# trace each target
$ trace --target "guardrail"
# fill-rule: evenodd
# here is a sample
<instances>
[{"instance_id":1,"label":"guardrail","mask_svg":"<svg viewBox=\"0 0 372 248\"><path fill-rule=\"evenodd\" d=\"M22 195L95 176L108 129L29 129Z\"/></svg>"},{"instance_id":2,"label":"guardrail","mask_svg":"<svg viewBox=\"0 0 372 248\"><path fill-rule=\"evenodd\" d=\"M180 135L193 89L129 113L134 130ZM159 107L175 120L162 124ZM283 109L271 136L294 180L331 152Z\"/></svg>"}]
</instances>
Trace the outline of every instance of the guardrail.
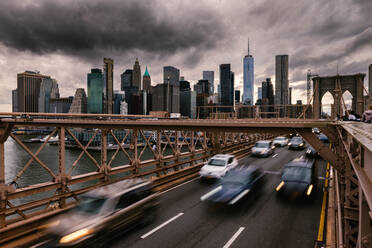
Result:
<instances>
[{"instance_id":1,"label":"guardrail","mask_svg":"<svg viewBox=\"0 0 372 248\"><path fill-rule=\"evenodd\" d=\"M87 149L92 139L85 146L74 136L71 126L63 123L55 126L51 134L39 147L36 152L32 152L17 136L10 132L18 125L4 125L0 127L0 171L4 172L5 165L4 160L4 143L9 136L24 150L30 155L30 159L14 179L7 179L8 184L1 184L2 194L0 209L0 246L31 233L35 234L39 226L51 217L72 207L78 200L77 196L90 190L120 180L136 177L145 177L152 178L157 190L163 190L183 182L196 176L202 164L209 157L217 153L233 153L239 158L246 155L255 141L264 138L272 137L272 135L266 134L218 133L187 131L174 131L175 142L171 142L169 130L153 130L158 140L163 136L168 143L163 148L158 141L155 148L151 146L150 139L145 136L142 129L125 129L132 137L129 147L123 148L122 144L126 143L128 135L120 140L116 137L112 129L106 126L97 128L94 134L101 133L101 160L97 161ZM17 181L22 179L23 173L33 161L39 164L53 180L21 188L15 188ZM58 133L59 137L58 146L58 154L50 154L58 159L58 172L51 171L38 157L50 138ZM65 138L68 134L82 151L77 158L71 165L67 165L64 155L66 147ZM87 156L96 170L89 173L74 176L70 173L77 165L83 155ZM108 158L107 147L107 140L109 134L113 137L118 146L111 158ZM45 193L54 191L54 194L30 201L22 201L17 205L11 202L14 200ZM120 151L128 159L128 164L110 167ZM145 150L153 154L153 159L140 160ZM138 149L138 136L143 139L144 147ZM5 182L5 175L0 172L0 182ZM165 154L166 148L171 154ZM177 142L181 137L184 142ZM71 186L79 186L72 190Z\"/></svg>"}]
</instances>

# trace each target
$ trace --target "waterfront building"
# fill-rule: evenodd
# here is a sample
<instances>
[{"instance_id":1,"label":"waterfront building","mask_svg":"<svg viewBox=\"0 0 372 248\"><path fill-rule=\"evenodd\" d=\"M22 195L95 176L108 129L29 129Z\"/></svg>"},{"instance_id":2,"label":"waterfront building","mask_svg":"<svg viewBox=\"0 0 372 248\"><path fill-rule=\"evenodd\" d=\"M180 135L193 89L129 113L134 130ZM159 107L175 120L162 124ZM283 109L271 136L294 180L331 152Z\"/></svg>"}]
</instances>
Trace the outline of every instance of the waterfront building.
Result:
<instances>
[{"instance_id":1,"label":"waterfront building","mask_svg":"<svg viewBox=\"0 0 372 248\"><path fill-rule=\"evenodd\" d=\"M79 114L83 113L87 113L87 97L84 88L78 88L75 94L71 105L69 111L69 113L79 113Z\"/></svg>"},{"instance_id":2,"label":"waterfront building","mask_svg":"<svg viewBox=\"0 0 372 248\"><path fill-rule=\"evenodd\" d=\"M140 90L144 89L143 88L141 84L141 70L138 59L137 57L134 66L133 64L132 81L132 86L138 88Z\"/></svg>"},{"instance_id":3,"label":"waterfront building","mask_svg":"<svg viewBox=\"0 0 372 248\"><path fill-rule=\"evenodd\" d=\"M179 86L180 76L180 70L172 66L166 66L164 67L163 68L163 82L164 84L168 84L169 83L171 85Z\"/></svg>"},{"instance_id":4,"label":"waterfront building","mask_svg":"<svg viewBox=\"0 0 372 248\"><path fill-rule=\"evenodd\" d=\"M101 114L103 113L104 87L104 80L102 72L103 71L97 68L91 69L91 73L87 73L87 80L88 102L88 113L92 113Z\"/></svg>"},{"instance_id":5,"label":"waterfront building","mask_svg":"<svg viewBox=\"0 0 372 248\"><path fill-rule=\"evenodd\" d=\"M121 110L121 105L122 101L125 101L125 92L123 91L116 91L118 90L114 91L114 114L120 114ZM89 97L88 98L89 100Z\"/></svg>"},{"instance_id":6,"label":"waterfront building","mask_svg":"<svg viewBox=\"0 0 372 248\"><path fill-rule=\"evenodd\" d=\"M104 113L108 114L112 114L113 112L113 59L109 58L104 58L104 86L105 90L104 99Z\"/></svg>"},{"instance_id":7,"label":"waterfront building","mask_svg":"<svg viewBox=\"0 0 372 248\"><path fill-rule=\"evenodd\" d=\"M59 91L57 82L55 79L47 78L43 78L40 85L40 89L38 103L39 113L49 113L50 102L49 104L50 97L51 98L59 98Z\"/></svg>"},{"instance_id":8,"label":"waterfront building","mask_svg":"<svg viewBox=\"0 0 372 248\"><path fill-rule=\"evenodd\" d=\"M244 57L243 62L243 90L244 88L243 95L243 102L244 104L253 105L254 103L253 95L254 89L254 60L253 56L249 54L249 41L248 44L248 54Z\"/></svg>"},{"instance_id":9,"label":"waterfront building","mask_svg":"<svg viewBox=\"0 0 372 248\"><path fill-rule=\"evenodd\" d=\"M74 97L72 96L68 97L62 98L50 98L49 102L50 104L50 105L49 109L50 113L68 113Z\"/></svg>"},{"instance_id":10,"label":"waterfront building","mask_svg":"<svg viewBox=\"0 0 372 248\"><path fill-rule=\"evenodd\" d=\"M19 90L16 89L12 90L12 112L18 112L18 91Z\"/></svg>"},{"instance_id":11,"label":"waterfront building","mask_svg":"<svg viewBox=\"0 0 372 248\"><path fill-rule=\"evenodd\" d=\"M203 80L208 80L210 85L210 94L213 94L214 92L214 71L203 71Z\"/></svg>"},{"instance_id":12,"label":"waterfront building","mask_svg":"<svg viewBox=\"0 0 372 248\"><path fill-rule=\"evenodd\" d=\"M223 108L222 111L225 112L231 112L233 111L234 99L234 74L231 70L230 64L221 64L220 67L220 75L221 95L221 105L224 106L232 106L232 108Z\"/></svg>"},{"instance_id":13,"label":"waterfront building","mask_svg":"<svg viewBox=\"0 0 372 248\"><path fill-rule=\"evenodd\" d=\"M275 105L286 105L289 103L288 94L288 88L289 84L288 77L288 55L277 55L276 57L275 72Z\"/></svg>"},{"instance_id":14,"label":"waterfront building","mask_svg":"<svg viewBox=\"0 0 372 248\"><path fill-rule=\"evenodd\" d=\"M152 92L151 91L151 78L149 73L148 70L147 66L146 65L145 74L144 72L142 83L143 81L143 90L147 92L148 93Z\"/></svg>"},{"instance_id":15,"label":"waterfront building","mask_svg":"<svg viewBox=\"0 0 372 248\"><path fill-rule=\"evenodd\" d=\"M24 71L26 72L17 74L17 112L39 112L39 100L40 86L42 79L50 78L50 76L40 74L40 72L36 71Z\"/></svg>"}]
</instances>

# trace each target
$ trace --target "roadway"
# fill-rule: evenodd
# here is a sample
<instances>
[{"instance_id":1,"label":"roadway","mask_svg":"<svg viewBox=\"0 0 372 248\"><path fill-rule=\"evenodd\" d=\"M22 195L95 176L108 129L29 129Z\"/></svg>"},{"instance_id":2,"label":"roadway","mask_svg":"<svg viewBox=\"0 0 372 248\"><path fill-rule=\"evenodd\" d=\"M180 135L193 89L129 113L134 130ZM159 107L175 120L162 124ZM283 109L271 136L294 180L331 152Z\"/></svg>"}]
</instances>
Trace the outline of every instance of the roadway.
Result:
<instances>
[{"instance_id":1,"label":"roadway","mask_svg":"<svg viewBox=\"0 0 372 248\"><path fill-rule=\"evenodd\" d=\"M302 247L314 247L314 243L317 237L323 195L322 188L324 181L320 179L317 191L313 192L314 196L311 200L283 200L277 197L275 188L279 183L279 173L285 163L291 159L303 155L306 151L290 151L286 148L278 148L274 154L268 158L258 158L246 157L238 162L242 165L254 164L267 171L266 182L259 197L245 199L239 205L231 207L219 206L200 201L201 196L215 187L214 182L202 182L198 179L191 181L162 194L157 219L151 224L144 227L138 227L122 235L107 246L111 247L160 247L164 248L187 247L275 247L295 248ZM319 160L317 168L318 176L325 176L325 164L324 160Z\"/></svg>"}]
</instances>

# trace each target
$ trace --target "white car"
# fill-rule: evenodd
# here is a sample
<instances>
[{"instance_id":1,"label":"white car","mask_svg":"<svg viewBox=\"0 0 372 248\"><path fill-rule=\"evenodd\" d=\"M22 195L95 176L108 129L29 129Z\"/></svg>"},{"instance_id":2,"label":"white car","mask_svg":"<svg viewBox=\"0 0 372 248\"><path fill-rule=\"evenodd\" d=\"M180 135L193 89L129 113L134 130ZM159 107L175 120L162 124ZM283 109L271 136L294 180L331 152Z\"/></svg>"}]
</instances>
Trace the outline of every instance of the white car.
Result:
<instances>
[{"instance_id":1,"label":"white car","mask_svg":"<svg viewBox=\"0 0 372 248\"><path fill-rule=\"evenodd\" d=\"M252 156L267 157L274 153L275 146L274 146L272 141L268 140L260 140L262 141L257 141L254 146L251 150L251 154Z\"/></svg>"},{"instance_id":2,"label":"white car","mask_svg":"<svg viewBox=\"0 0 372 248\"><path fill-rule=\"evenodd\" d=\"M215 178L219 179L223 177L230 170L238 165L238 161L237 160L233 155L225 154L217 154L209 159L201 169L199 172L200 177L203 178Z\"/></svg>"},{"instance_id":3,"label":"white car","mask_svg":"<svg viewBox=\"0 0 372 248\"><path fill-rule=\"evenodd\" d=\"M282 147L288 145L289 140L286 137L282 136L277 136L279 137L274 138L273 143L273 145L277 146L281 146Z\"/></svg>"}]
</instances>

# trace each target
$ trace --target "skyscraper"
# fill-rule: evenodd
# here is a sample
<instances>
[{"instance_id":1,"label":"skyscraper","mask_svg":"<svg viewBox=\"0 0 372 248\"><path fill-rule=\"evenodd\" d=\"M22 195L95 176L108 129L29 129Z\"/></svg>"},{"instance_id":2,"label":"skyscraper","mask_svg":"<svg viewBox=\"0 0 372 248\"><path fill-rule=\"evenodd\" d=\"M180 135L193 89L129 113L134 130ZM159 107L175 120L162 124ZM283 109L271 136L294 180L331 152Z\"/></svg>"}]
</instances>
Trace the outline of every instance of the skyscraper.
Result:
<instances>
[{"instance_id":1,"label":"skyscraper","mask_svg":"<svg viewBox=\"0 0 372 248\"><path fill-rule=\"evenodd\" d=\"M113 65L113 60L110 58L104 58L104 65L105 85L105 94L104 109L104 113L108 114L112 114L113 112Z\"/></svg>"},{"instance_id":2,"label":"skyscraper","mask_svg":"<svg viewBox=\"0 0 372 248\"><path fill-rule=\"evenodd\" d=\"M203 71L203 80L208 80L210 84L210 94L213 94L214 92L214 71Z\"/></svg>"},{"instance_id":3,"label":"skyscraper","mask_svg":"<svg viewBox=\"0 0 372 248\"><path fill-rule=\"evenodd\" d=\"M135 63L133 66L132 82L132 86L136 87L140 90L144 89L143 88L141 84L141 71L138 59L137 57Z\"/></svg>"},{"instance_id":4,"label":"skyscraper","mask_svg":"<svg viewBox=\"0 0 372 248\"><path fill-rule=\"evenodd\" d=\"M276 63L275 70L276 68L275 79L275 105L285 105L289 103L288 94L288 83L289 85L288 76L288 55L277 55L276 58Z\"/></svg>"},{"instance_id":5,"label":"skyscraper","mask_svg":"<svg viewBox=\"0 0 372 248\"><path fill-rule=\"evenodd\" d=\"M266 78L266 81L263 81L262 84L262 102L267 105L273 105L274 103L274 97L273 86L270 78Z\"/></svg>"},{"instance_id":6,"label":"skyscraper","mask_svg":"<svg viewBox=\"0 0 372 248\"><path fill-rule=\"evenodd\" d=\"M163 74L164 84L168 84L168 77L169 79L169 84L172 85L179 86L180 74L180 70L172 66L166 66L164 67L163 68Z\"/></svg>"},{"instance_id":7,"label":"skyscraper","mask_svg":"<svg viewBox=\"0 0 372 248\"><path fill-rule=\"evenodd\" d=\"M288 104L292 104L292 87L289 87L288 102Z\"/></svg>"},{"instance_id":8,"label":"skyscraper","mask_svg":"<svg viewBox=\"0 0 372 248\"><path fill-rule=\"evenodd\" d=\"M221 101L221 105L224 106L233 106L234 104L234 74L235 73L231 72L231 68L230 64L221 64L220 67L220 73ZM232 109L225 108L223 111L227 111L228 112L232 111Z\"/></svg>"},{"instance_id":9,"label":"skyscraper","mask_svg":"<svg viewBox=\"0 0 372 248\"><path fill-rule=\"evenodd\" d=\"M40 85L40 89L38 103L38 112L41 113L49 113L50 101L51 98L56 99L60 98L59 97L59 91L57 82L55 79L47 78L43 78Z\"/></svg>"},{"instance_id":10,"label":"skyscraper","mask_svg":"<svg viewBox=\"0 0 372 248\"><path fill-rule=\"evenodd\" d=\"M81 114L82 113L87 113L87 99L86 94L84 88L78 88L75 93L75 95L72 101L72 103L70 107L69 113L77 113Z\"/></svg>"},{"instance_id":11,"label":"skyscraper","mask_svg":"<svg viewBox=\"0 0 372 248\"><path fill-rule=\"evenodd\" d=\"M180 112L182 116L187 116L191 118L191 92L190 83L187 81L183 81L185 80L181 81L180 82L180 87L179 91L180 95Z\"/></svg>"},{"instance_id":12,"label":"skyscraper","mask_svg":"<svg viewBox=\"0 0 372 248\"><path fill-rule=\"evenodd\" d=\"M151 78L147 68L147 65L146 68L145 72L143 76L143 90L147 92L148 94L151 90Z\"/></svg>"},{"instance_id":13,"label":"skyscraper","mask_svg":"<svg viewBox=\"0 0 372 248\"><path fill-rule=\"evenodd\" d=\"M50 78L50 76L43 75L38 72L28 71L24 71L26 72L17 74L17 93L18 107L17 112L38 112L39 108L38 107L39 100L40 86L42 79L46 78Z\"/></svg>"},{"instance_id":14,"label":"skyscraper","mask_svg":"<svg viewBox=\"0 0 372 248\"><path fill-rule=\"evenodd\" d=\"M126 70L121 75L121 90L123 91L128 88L132 87L133 83L132 84L133 70L129 69Z\"/></svg>"},{"instance_id":15,"label":"skyscraper","mask_svg":"<svg viewBox=\"0 0 372 248\"><path fill-rule=\"evenodd\" d=\"M240 90L235 90L234 95L235 103L240 103Z\"/></svg>"},{"instance_id":16,"label":"skyscraper","mask_svg":"<svg viewBox=\"0 0 372 248\"><path fill-rule=\"evenodd\" d=\"M94 113L101 114L103 113L104 85L104 80L102 72L103 71L97 68L91 69L91 73L87 73L87 80L88 102L88 113Z\"/></svg>"},{"instance_id":17,"label":"skyscraper","mask_svg":"<svg viewBox=\"0 0 372 248\"><path fill-rule=\"evenodd\" d=\"M262 99L262 87L258 87L258 99Z\"/></svg>"},{"instance_id":18,"label":"skyscraper","mask_svg":"<svg viewBox=\"0 0 372 248\"><path fill-rule=\"evenodd\" d=\"M243 86L244 90L243 95L243 103L251 105L254 104L253 98L254 86L254 58L249 53L249 40L248 43L248 54L244 57L243 62Z\"/></svg>"},{"instance_id":19,"label":"skyscraper","mask_svg":"<svg viewBox=\"0 0 372 248\"><path fill-rule=\"evenodd\" d=\"M194 91L198 92L196 93L199 94L204 94L208 96L211 94L211 89L209 80L207 80L201 79L203 80L199 80L197 84L194 85Z\"/></svg>"},{"instance_id":20,"label":"skyscraper","mask_svg":"<svg viewBox=\"0 0 372 248\"><path fill-rule=\"evenodd\" d=\"M168 84L157 84L153 89L152 105L152 109L155 111L166 111L170 113L179 113L180 111L180 99L179 86L171 85L170 84L168 89Z\"/></svg>"},{"instance_id":21,"label":"skyscraper","mask_svg":"<svg viewBox=\"0 0 372 248\"><path fill-rule=\"evenodd\" d=\"M16 89L12 90L12 112L18 112L18 91L19 90Z\"/></svg>"}]
</instances>

